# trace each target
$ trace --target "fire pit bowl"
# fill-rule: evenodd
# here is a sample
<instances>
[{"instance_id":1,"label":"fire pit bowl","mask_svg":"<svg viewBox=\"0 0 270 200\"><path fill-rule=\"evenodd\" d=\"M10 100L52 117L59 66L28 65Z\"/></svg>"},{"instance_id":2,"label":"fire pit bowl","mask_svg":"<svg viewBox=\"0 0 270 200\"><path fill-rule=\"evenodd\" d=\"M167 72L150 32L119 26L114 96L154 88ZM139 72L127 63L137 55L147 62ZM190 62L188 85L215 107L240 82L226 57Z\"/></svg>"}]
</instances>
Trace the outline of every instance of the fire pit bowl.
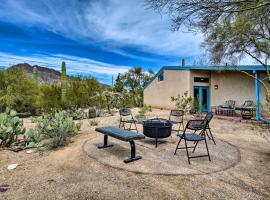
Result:
<instances>
[{"instance_id":1,"label":"fire pit bowl","mask_svg":"<svg viewBox=\"0 0 270 200\"><path fill-rule=\"evenodd\" d=\"M171 136L172 127L172 123L168 120L164 119L156 118L155 119L151 119L144 121L143 122L143 134L148 137L157 139L156 140L156 146L157 148L157 143L159 138L166 138L170 136Z\"/></svg>"}]
</instances>

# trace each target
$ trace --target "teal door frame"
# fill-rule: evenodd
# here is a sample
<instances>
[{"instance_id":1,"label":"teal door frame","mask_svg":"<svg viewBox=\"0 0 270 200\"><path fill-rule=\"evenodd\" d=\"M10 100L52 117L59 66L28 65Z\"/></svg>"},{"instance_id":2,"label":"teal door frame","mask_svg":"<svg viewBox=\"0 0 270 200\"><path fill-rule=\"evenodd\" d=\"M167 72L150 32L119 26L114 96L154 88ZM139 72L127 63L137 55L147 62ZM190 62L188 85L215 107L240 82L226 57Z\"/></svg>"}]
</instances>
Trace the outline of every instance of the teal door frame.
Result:
<instances>
[{"instance_id":1,"label":"teal door frame","mask_svg":"<svg viewBox=\"0 0 270 200\"><path fill-rule=\"evenodd\" d=\"M198 98L199 104L199 112L210 112L210 87L208 86L194 86L194 90L197 89L199 90L199 100ZM203 89L206 89L207 93L207 103L206 108L204 111L202 103L203 99Z\"/></svg>"}]
</instances>

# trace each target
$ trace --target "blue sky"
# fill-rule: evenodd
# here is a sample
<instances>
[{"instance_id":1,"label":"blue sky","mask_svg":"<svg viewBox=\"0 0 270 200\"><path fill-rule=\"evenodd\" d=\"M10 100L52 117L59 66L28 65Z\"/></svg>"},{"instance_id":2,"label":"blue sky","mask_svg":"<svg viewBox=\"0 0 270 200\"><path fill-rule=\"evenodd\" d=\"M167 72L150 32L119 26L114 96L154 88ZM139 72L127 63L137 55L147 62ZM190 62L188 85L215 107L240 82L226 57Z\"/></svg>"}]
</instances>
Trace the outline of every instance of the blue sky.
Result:
<instances>
[{"instance_id":1,"label":"blue sky","mask_svg":"<svg viewBox=\"0 0 270 200\"><path fill-rule=\"evenodd\" d=\"M159 14L147 8L145 4L144 0L40 0L36 1L24 0L3 0L0 5L0 66L8 66L22 62L26 62L52 68L59 70L62 60L66 61L68 74L78 74L91 75L95 77L103 83L110 83L112 75L116 76L119 73L123 73L133 66L141 66L146 70L150 68L157 72L162 65L176 65L180 64L182 58L186 58L187 62L191 64L201 56L203 51L200 47L203 37L203 35L184 32L174 32L170 31L170 20L169 16Z\"/></svg>"}]
</instances>

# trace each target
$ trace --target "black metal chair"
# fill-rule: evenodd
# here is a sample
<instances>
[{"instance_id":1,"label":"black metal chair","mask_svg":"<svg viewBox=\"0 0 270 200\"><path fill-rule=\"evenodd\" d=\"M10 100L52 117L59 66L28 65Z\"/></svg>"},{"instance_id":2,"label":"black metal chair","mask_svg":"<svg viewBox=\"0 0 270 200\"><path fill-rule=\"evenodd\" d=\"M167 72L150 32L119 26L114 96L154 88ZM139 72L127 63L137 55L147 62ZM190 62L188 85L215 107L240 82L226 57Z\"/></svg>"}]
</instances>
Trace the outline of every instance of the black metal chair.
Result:
<instances>
[{"instance_id":1,"label":"black metal chair","mask_svg":"<svg viewBox=\"0 0 270 200\"><path fill-rule=\"evenodd\" d=\"M205 117L205 118L203 119L208 121L207 127L205 132L209 140L213 140L213 142L216 146L216 143L212 134L211 129L209 125L213 117L213 113L212 112L208 112Z\"/></svg>"},{"instance_id":2,"label":"black metal chair","mask_svg":"<svg viewBox=\"0 0 270 200\"><path fill-rule=\"evenodd\" d=\"M123 128L123 129L131 131L129 130L136 130L138 134L138 130L136 125L137 121L134 118L130 109L128 108L124 108L119 110L120 118L119 128ZM129 124L129 127L130 128L126 129L125 124ZM135 128L132 129L132 125L133 123Z\"/></svg>"},{"instance_id":3,"label":"black metal chair","mask_svg":"<svg viewBox=\"0 0 270 200\"><path fill-rule=\"evenodd\" d=\"M221 105L217 107L216 114L220 115L224 115L224 114L228 116L234 116L235 114L235 105L236 101L232 100L227 100L229 101L226 101L224 105Z\"/></svg>"},{"instance_id":4,"label":"black metal chair","mask_svg":"<svg viewBox=\"0 0 270 200\"><path fill-rule=\"evenodd\" d=\"M176 155L178 149L186 149L186 151L188 159L188 163L190 164L190 159L194 158L203 157L208 157L210 162L211 160L205 135L205 131L206 131L208 125L208 121L206 120L189 120L187 124L183 132L184 133L178 133L177 136L180 137L180 138L175 150L174 155ZM204 140L205 142L207 152L208 153L204 155L190 156L189 153L188 149L190 148L194 148L193 149L192 153L194 153L198 143L199 142ZM188 141L192 142L196 142L195 146L188 146L187 143ZM183 139L185 142L185 147L179 147L180 144Z\"/></svg>"},{"instance_id":5,"label":"black metal chair","mask_svg":"<svg viewBox=\"0 0 270 200\"><path fill-rule=\"evenodd\" d=\"M173 124L179 125L178 128L179 129L172 129L172 131L176 131L177 133L181 130L181 126L182 126L182 130L184 130L184 126L183 121L184 111L182 110L171 110L169 118L169 121Z\"/></svg>"}]
</instances>

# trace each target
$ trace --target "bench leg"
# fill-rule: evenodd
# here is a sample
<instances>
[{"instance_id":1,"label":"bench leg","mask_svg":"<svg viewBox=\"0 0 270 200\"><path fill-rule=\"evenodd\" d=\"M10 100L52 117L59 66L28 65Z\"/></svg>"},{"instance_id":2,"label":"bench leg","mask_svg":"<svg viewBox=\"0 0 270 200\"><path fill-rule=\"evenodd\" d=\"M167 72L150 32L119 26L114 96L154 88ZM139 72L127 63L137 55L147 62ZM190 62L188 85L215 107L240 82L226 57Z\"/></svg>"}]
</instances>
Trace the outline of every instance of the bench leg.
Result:
<instances>
[{"instance_id":1,"label":"bench leg","mask_svg":"<svg viewBox=\"0 0 270 200\"><path fill-rule=\"evenodd\" d=\"M108 136L106 135L104 135L104 144L102 146L98 146L99 149L104 148L112 147L114 145L112 144L108 144Z\"/></svg>"},{"instance_id":2,"label":"bench leg","mask_svg":"<svg viewBox=\"0 0 270 200\"><path fill-rule=\"evenodd\" d=\"M142 158L141 156L136 156L136 150L134 141L130 141L131 151L131 155L128 159L124 160L124 163L128 163L138 160Z\"/></svg>"}]
</instances>

